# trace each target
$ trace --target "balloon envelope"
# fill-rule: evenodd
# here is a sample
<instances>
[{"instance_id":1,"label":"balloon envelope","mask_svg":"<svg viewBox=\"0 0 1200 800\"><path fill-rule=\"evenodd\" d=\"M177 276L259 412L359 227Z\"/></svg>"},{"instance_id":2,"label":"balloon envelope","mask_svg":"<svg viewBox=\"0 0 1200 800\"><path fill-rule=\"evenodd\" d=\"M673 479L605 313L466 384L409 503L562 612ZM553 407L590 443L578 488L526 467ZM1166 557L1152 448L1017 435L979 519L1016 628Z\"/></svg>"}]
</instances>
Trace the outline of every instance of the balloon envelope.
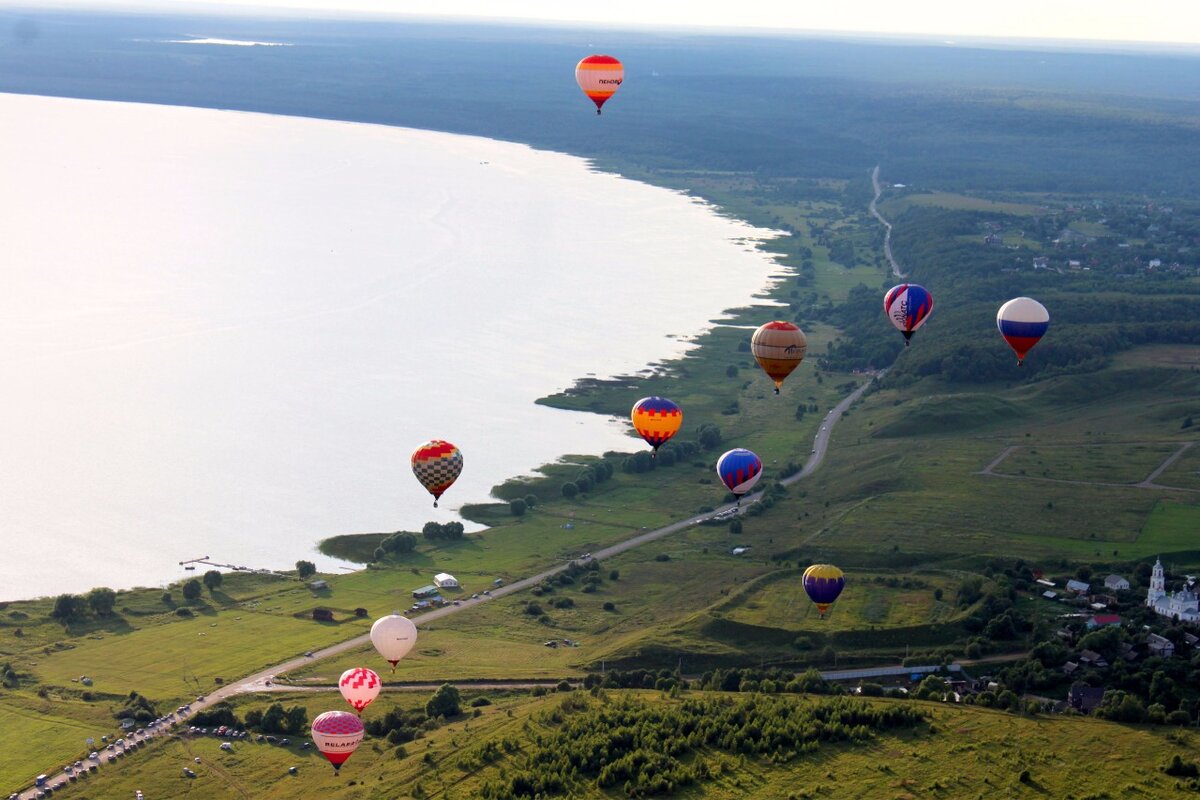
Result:
<instances>
[{"instance_id":1,"label":"balloon envelope","mask_svg":"<svg viewBox=\"0 0 1200 800\"><path fill-rule=\"evenodd\" d=\"M752 336L751 351L761 368L774 382L778 394L782 383L801 363L806 353L807 345L806 337L799 327L788 321L772 321L759 327Z\"/></svg>"},{"instance_id":2,"label":"balloon envelope","mask_svg":"<svg viewBox=\"0 0 1200 800\"><path fill-rule=\"evenodd\" d=\"M672 401L662 397L653 396L640 399L634 404L631 411L631 418L634 428L655 451L673 437L681 427L683 416L680 407Z\"/></svg>"},{"instance_id":3,"label":"balloon envelope","mask_svg":"<svg viewBox=\"0 0 1200 800\"><path fill-rule=\"evenodd\" d=\"M1042 337L1048 328L1049 316L1047 309L1039 302L1027 297L1019 297L1008 301L999 308L997 315L997 326L1002 336L1017 355L1018 363L1022 363L1027 353Z\"/></svg>"},{"instance_id":4,"label":"balloon envelope","mask_svg":"<svg viewBox=\"0 0 1200 800\"><path fill-rule=\"evenodd\" d=\"M577 64L575 75L578 84L587 97L593 101L599 114L602 106L613 95L623 82L623 66L619 60L611 56L598 54L586 57Z\"/></svg>"},{"instance_id":5,"label":"balloon envelope","mask_svg":"<svg viewBox=\"0 0 1200 800\"><path fill-rule=\"evenodd\" d=\"M884 310L892 324L908 339L919 328L924 324L933 307L933 299L929 292L922 286L915 284L901 284L892 288L884 296Z\"/></svg>"},{"instance_id":6,"label":"balloon envelope","mask_svg":"<svg viewBox=\"0 0 1200 800\"><path fill-rule=\"evenodd\" d=\"M750 491L762 476L762 463L758 456L748 449L738 448L726 452L718 460L716 469L717 473L724 484L731 492L740 497Z\"/></svg>"},{"instance_id":7,"label":"balloon envelope","mask_svg":"<svg viewBox=\"0 0 1200 800\"><path fill-rule=\"evenodd\" d=\"M360 744L364 736L364 728L362 722L356 715L342 711L328 711L314 718L311 728L312 738L318 749L327 758L337 771Z\"/></svg>"},{"instance_id":8,"label":"balloon envelope","mask_svg":"<svg viewBox=\"0 0 1200 800\"><path fill-rule=\"evenodd\" d=\"M807 594L817 607L823 617L828 609L841 593L845 584L845 580L843 572L835 566L827 564L817 564L807 568L803 575L803 585Z\"/></svg>"},{"instance_id":9,"label":"balloon envelope","mask_svg":"<svg viewBox=\"0 0 1200 800\"><path fill-rule=\"evenodd\" d=\"M439 498L455 481L461 473L463 466L463 456L457 447L450 443L442 440L432 440L417 447L411 457L411 464L414 474L424 487L433 495L435 508Z\"/></svg>"},{"instance_id":10,"label":"balloon envelope","mask_svg":"<svg viewBox=\"0 0 1200 800\"><path fill-rule=\"evenodd\" d=\"M339 678L339 690L346 701L360 714L379 694L381 689L381 681L377 673L367 668L360 667L347 670Z\"/></svg>"},{"instance_id":11,"label":"balloon envelope","mask_svg":"<svg viewBox=\"0 0 1200 800\"><path fill-rule=\"evenodd\" d=\"M396 664L410 652L417 640L417 629L412 621L397 613L377 619L371 629L370 638L377 651L395 668Z\"/></svg>"}]
</instances>

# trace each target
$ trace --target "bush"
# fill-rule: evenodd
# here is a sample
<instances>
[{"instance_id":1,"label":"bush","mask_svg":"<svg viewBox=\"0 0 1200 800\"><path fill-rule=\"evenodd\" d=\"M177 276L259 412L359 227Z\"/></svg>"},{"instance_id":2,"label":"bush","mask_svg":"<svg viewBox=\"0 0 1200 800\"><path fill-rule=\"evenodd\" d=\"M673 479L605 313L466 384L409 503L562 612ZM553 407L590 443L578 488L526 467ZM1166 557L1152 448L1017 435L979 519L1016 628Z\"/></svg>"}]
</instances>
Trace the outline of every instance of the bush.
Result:
<instances>
[{"instance_id":1,"label":"bush","mask_svg":"<svg viewBox=\"0 0 1200 800\"><path fill-rule=\"evenodd\" d=\"M175 614L180 617L193 617L194 615L190 608L185 607L180 607L175 610Z\"/></svg>"},{"instance_id":2,"label":"bush","mask_svg":"<svg viewBox=\"0 0 1200 800\"><path fill-rule=\"evenodd\" d=\"M609 579L613 581L619 580L620 574L618 569L612 569L609 574Z\"/></svg>"},{"instance_id":3,"label":"bush","mask_svg":"<svg viewBox=\"0 0 1200 800\"><path fill-rule=\"evenodd\" d=\"M573 499L579 492L579 488L574 482L567 482L562 485L561 490L563 496L567 499Z\"/></svg>"},{"instance_id":4,"label":"bush","mask_svg":"<svg viewBox=\"0 0 1200 800\"><path fill-rule=\"evenodd\" d=\"M487 706L492 704L492 702L489 698L481 696L482 697L477 697L472 700L469 705L476 708L481 707Z\"/></svg>"},{"instance_id":5,"label":"bush","mask_svg":"<svg viewBox=\"0 0 1200 800\"><path fill-rule=\"evenodd\" d=\"M612 612L616 610L616 607L614 603L610 601L606 601L602 607L604 611Z\"/></svg>"},{"instance_id":6,"label":"bush","mask_svg":"<svg viewBox=\"0 0 1200 800\"><path fill-rule=\"evenodd\" d=\"M518 498L512 500L510 503L510 513L514 516L521 516L525 514L527 509L527 503L522 499Z\"/></svg>"},{"instance_id":7,"label":"bush","mask_svg":"<svg viewBox=\"0 0 1200 800\"><path fill-rule=\"evenodd\" d=\"M527 494L524 499L527 508L532 509L537 503L537 497L532 494Z\"/></svg>"},{"instance_id":8,"label":"bush","mask_svg":"<svg viewBox=\"0 0 1200 800\"><path fill-rule=\"evenodd\" d=\"M661 553L655 556L655 562L665 562L670 561L670 556L665 553Z\"/></svg>"}]
</instances>

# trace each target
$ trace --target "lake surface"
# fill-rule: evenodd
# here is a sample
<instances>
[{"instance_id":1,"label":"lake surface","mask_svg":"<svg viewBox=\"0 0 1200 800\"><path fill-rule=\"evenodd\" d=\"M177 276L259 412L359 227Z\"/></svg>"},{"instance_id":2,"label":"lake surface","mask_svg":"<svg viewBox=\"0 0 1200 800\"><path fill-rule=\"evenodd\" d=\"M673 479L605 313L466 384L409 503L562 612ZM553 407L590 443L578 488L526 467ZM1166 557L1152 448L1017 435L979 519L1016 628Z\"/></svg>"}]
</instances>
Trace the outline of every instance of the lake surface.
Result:
<instances>
[{"instance_id":1,"label":"lake surface","mask_svg":"<svg viewBox=\"0 0 1200 800\"><path fill-rule=\"evenodd\" d=\"M290 567L298 558L315 558L316 540L340 533L420 528L428 520L450 521L461 503L486 501L491 486L563 455L638 448L625 421L546 408L533 402L587 375L628 374L676 353L722 309L747 304L767 284L775 263L753 245L769 233L723 217L687 196L595 171L582 159L488 139L371 125L199 109L0 94L0 548L0 600L109 586L155 585L184 576L178 561L202 556L252 567ZM436 511L408 467L411 450L429 438L448 438L464 452L465 472Z\"/></svg>"}]
</instances>

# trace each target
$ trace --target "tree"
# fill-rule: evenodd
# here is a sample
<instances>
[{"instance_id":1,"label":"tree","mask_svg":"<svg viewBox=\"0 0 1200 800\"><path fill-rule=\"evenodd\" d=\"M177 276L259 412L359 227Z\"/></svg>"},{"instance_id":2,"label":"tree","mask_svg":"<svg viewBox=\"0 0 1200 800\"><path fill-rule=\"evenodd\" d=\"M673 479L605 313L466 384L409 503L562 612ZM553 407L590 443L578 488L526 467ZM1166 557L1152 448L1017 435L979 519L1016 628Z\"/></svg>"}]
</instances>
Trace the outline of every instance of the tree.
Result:
<instances>
[{"instance_id":1,"label":"tree","mask_svg":"<svg viewBox=\"0 0 1200 800\"><path fill-rule=\"evenodd\" d=\"M526 504L528 508L532 509L537 503L537 499L536 495L532 494L527 494L524 498Z\"/></svg>"},{"instance_id":2,"label":"tree","mask_svg":"<svg viewBox=\"0 0 1200 800\"><path fill-rule=\"evenodd\" d=\"M935 589L934 594L935 600L940 601L943 599L944 594L943 589L939 587Z\"/></svg>"},{"instance_id":3,"label":"tree","mask_svg":"<svg viewBox=\"0 0 1200 800\"><path fill-rule=\"evenodd\" d=\"M434 521L430 521L425 524L422 529L422 534L427 540L432 541L443 538L443 529L441 524Z\"/></svg>"},{"instance_id":4,"label":"tree","mask_svg":"<svg viewBox=\"0 0 1200 800\"><path fill-rule=\"evenodd\" d=\"M519 498L517 498L510 501L510 513L514 516L523 516L527 510L527 506L524 500Z\"/></svg>"},{"instance_id":5,"label":"tree","mask_svg":"<svg viewBox=\"0 0 1200 800\"><path fill-rule=\"evenodd\" d=\"M202 586L200 581L194 578L184 583L182 590L183 596L187 601L194 601L200 598L202 594Z\"/></svg>"},{"instance_id":6,"label":"tree","mask_svg":"<svg viewBox=\"0 0 1200 800\"><path fill-rule=\"evenodd\" d=\"M112 614L115 604L116 596L116 592L109 588L105 587L98 587L91 590L87 596L87 605L99 616L106 616Z\"/></svg>"},{"instance_id":7,"label":"tree","mask_svg":"<svg viewBox=\"0 0 1200 800\"><path fill-rule=\"evenodd\" d=\"M567 482L562 485L561 491L564 497L569 500L573 498L578 494L579 488L574 482Z\"/></svg>"},{"instance_id":8,"label":"tree","mask_svg":"<svg viewBox=\"0 0 1200 800\"><path fill-rule=\"evenodd\" d=\"M218 570L210 570L205 572L202 579L205 586L211 593L223 583L223 575Z\"/></svg>"},{"instance_id":9,"label":"tree","mask_svg":"<svg viewBox=\"0 0 1200 800\"><path fill-rule=\"evenodd\" d=\"M62 594L57 597L51 614L51 617L57 620L66 621L74 619L82 615L85 607L85 601L80 595Z\"/></svg>"},{"instance_id":10,"label":"tree","mask_svg":"<svg viewBox=\"0 0 1200 800\"><path fill-rule=\"evenodd\" d=\"M308 722L306 707L294 706L287 709L285 713L285 721L288 732L294 734L302 733L306 729Z\"/></svg>"},{"instance_id":11,"label":"tree","mask_svg":"<svg viewBox=\"0 0 1200 800\"><path fill-rule=\"evenodd\" d=\"M465 529L462 523L457 521L454 521L443 524L442 528L442 534L445 539L453 541L461 540L465 533ZM526 504L531 506L532 504Z\"/></svg>"},{"instance_id":12,"label":"tree","mask_svg":"<svg viewBox=\"0 0 1200 800\"><path fill-rule=\"evenodd\" d=\"M1184 420L1181 426L1181 429L1186 429L1192 427L1194 423L1193 418L1190 414Z\"/></svg>"},{"instance_id":13,"label":"tree","mask_svg":"<svg viewBox=\"0 0 1200 800\"><path fill-rule=\"evenodd\" d=\"M461 714L461 699L459 691L448 683L442 685L433 695L427 703L425 709L427 716L432 719L440 717L453 717Z\"/></svg>"},{"instance_id":14,"label":"tree","mask_svg":"<svg viewBox=\"0 0 1200 800\"><path fill-rule=\"evenodd\" d=\"M299 576L302 579L308 578L316 573L316 567L313 562L305 560L300 560L294 563Z\"/></svg>"}]
</instances>

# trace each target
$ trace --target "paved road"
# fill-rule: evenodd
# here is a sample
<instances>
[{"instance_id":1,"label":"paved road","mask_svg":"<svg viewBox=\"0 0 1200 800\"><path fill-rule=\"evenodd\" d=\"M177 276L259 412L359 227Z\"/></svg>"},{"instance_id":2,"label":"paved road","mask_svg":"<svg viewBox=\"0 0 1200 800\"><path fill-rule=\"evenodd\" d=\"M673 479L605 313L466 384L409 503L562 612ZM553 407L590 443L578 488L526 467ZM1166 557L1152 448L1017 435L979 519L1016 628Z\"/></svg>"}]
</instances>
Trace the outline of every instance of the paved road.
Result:
<instances>
[{"instance_id":1,"label":"paved road","mask_svg":"<svg viewBox=\"0 0 1200 800\"><path fill-rule=\"evenodd\" d=\"M275 676L295 670L319 660L332 657L370 643L369 634L365 634L313 652L311 656L299 656L264 669L231 683L191 703L188 713L173 716L173 724L180 724L199 711L238 694L263 691L290 690L296 687L275 685ZM851 405L859 399L874 380L886 373L886 369L863 383L827 413L815 438L811 454L799 472L781 481L784 485L790 485L810 475L820 466L827 452L834 425ZM480 604L528 589L567 569L571 562L565 562L481 595L476 599L463 599L460 605L449 605L426 612L413 619L420 625L425 625ZM603 560L637 547L687 529L719 514L733 510L740 514L739 503L727 503L709 512L692 516L660 528L643 532L616 544L594 551L593 558ZM169 725L150 733L144 738L151 739L171 733ZM36 800L36 790L31 789L19 794L20 800ZM66 778L61 771L52 775L49 781L51 786ZM742 499L752 502L757 493ZM530 681L521 685L532 685Z\"/></svg>"},{"instance_id":2,"label":"paved road","mask_svg":"<svg viewBox=\"0 0 1200 800\"><path fill-rule=\"evenodd\" d=\"M882 188L879 178L880 167L876 165L872 172L872 180L874 192L874 196L869 205L870 212L885 228L884 252L895 277L900 278L906 277L893 255L891 244L892 224L881 215L877 208L877 203L882 193Z\"/></svg>"}]
</instances>

